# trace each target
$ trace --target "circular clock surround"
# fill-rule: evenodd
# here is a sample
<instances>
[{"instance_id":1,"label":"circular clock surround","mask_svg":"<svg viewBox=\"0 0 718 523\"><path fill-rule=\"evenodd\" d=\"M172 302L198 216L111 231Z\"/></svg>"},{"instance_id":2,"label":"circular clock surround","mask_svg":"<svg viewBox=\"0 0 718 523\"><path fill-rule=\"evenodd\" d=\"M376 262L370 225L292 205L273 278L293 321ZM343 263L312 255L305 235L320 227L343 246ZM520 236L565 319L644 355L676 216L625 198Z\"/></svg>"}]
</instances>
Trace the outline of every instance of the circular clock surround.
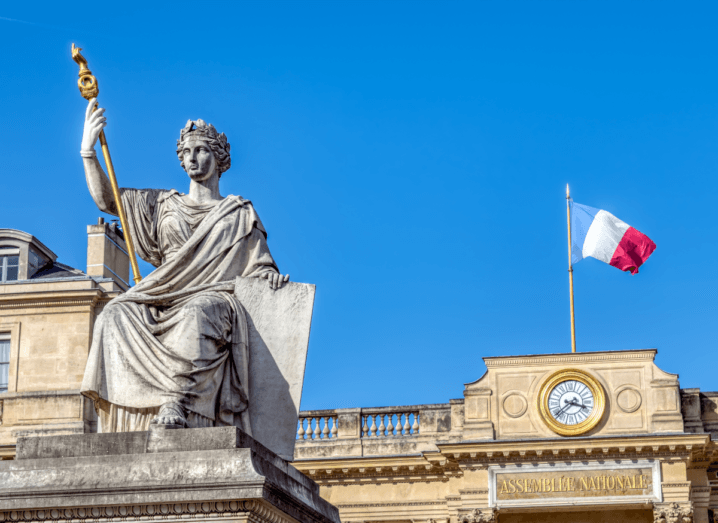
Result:
<instances>
[{"instance_id":1,"label":"circular clock surround","mask_svg":"<svg viewBox=\"0 0 718 523\"><path fill-rule=\"evenodd\" d=\"M538 397L538 410L541 418L548 427L557 434L564 436L576 436L584 434L594 428L601 420L605 412L606 400L605 394L602 386L595 378L586 372L578 369L563 369L552 374L540 385ZM575 381L587 386L593 397L593 408L588 417L579 423L571 425L561 423L552 416L549 407L549 397L554 389L562 382Z\"/></svg>"}]
</instances>

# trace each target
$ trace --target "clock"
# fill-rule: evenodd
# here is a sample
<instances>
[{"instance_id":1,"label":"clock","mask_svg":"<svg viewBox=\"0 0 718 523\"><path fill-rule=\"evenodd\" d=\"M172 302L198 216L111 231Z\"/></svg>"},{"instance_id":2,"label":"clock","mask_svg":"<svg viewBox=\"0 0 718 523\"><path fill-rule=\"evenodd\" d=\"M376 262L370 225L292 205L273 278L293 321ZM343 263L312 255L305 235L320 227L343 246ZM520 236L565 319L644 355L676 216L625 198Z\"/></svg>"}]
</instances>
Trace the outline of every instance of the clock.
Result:
<instances>
[{"instance_id":1,"label":"clock","mask_svg":"<svg viewBox=\"0 0 718 523\"><path fill-rule=\"evenodd\" d=\"M538 397L538 410L542 419L550 429L562 436L576 436L581 435L596 427L603 417L606 403L604 390L598 381L588 373L577 369L564 369L549 376L540 386Z\"/></svg>"}]
</instances>

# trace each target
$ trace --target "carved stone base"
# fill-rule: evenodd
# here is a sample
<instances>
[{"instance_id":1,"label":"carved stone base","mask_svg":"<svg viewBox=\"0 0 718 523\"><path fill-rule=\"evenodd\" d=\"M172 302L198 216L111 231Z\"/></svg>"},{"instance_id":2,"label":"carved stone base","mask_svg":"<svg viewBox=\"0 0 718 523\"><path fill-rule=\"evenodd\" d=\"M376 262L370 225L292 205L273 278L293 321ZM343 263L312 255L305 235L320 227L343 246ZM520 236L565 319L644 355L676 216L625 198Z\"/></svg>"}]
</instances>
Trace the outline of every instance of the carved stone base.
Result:
<instances>
[{"instance_id":1,"label":"carved stone base","mask_svg":"<svg viewBox=\"0 0 718 523\"><path fill-rule=\"evenodd\" d=\"M219 519L257 523L340 523L337 509L319 497L318 485L235 427L211 428L80 435L18 439L17 460L0 462L0 521L71 521L75 523L162 520L215 521Z\"/></svg>"}]
</instances>

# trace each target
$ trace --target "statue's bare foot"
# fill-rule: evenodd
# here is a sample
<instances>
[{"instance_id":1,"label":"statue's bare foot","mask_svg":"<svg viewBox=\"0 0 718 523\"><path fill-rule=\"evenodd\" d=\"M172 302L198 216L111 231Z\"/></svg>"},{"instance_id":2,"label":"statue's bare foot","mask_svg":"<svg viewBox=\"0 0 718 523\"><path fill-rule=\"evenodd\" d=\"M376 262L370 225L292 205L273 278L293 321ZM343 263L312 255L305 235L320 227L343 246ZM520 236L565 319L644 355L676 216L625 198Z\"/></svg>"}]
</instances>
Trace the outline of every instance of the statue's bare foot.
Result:
<instances>
[{"instance_id":1,"label":"statue's bare foot","mask_svg":"<svg viewBox=\"0 0 718 523\"><path fill-rule=\"evenodd\" d=\"M159 412L151 422L151 424L168 425L179 425L183 427L187 427L187 421L184 414L184 410L178 403L167 403L162 405Z\"/></svg>"}]
</instances>

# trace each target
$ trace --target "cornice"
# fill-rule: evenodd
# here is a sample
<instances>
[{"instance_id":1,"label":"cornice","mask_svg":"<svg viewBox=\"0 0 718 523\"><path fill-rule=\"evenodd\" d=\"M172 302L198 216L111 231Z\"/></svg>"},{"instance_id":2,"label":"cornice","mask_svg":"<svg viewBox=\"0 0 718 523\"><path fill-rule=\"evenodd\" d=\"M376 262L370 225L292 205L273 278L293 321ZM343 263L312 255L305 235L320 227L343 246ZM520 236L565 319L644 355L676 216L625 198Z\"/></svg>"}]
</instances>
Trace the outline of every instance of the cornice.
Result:
<instances>
[{"instance_id":1,"label":"cornice","mask_svg":"<svg viewBox=\"0 0 718 523\"><path fill-rule=\"evenodd\" d=\"M431 466L421 453L416 455L398 456L377 456L331 459L305 459L293 461L292 465L299 470L303 472L312 469L323 469L328 468L337 469L362 467L363 468L374 468L378 467L383 468L400 467L421 466L419 467Z\"/></svg>"},{"instance_id":2,"label":"cornice","mask_svg":"<svg viewBox=\"0 0 718 523\"><path fill-rule=\"evenodd\" d=\"M108 301L113 297L101 289L84 289L82 290L73 290L0 295L0 310L57 307L93 307L101 302Z\"/></svg>"},{"instance_id":3,"label":"cornice","mask_svg":"<svg viewBox=\"0 0 718 523\"><path fill-rule=\"evenodd\" d=\"M449 477L443 467L437 467L420 455L401 457L379 457L325 460L305 460L292 462L293 466L322 485L353 483L408 483L420 481L446 481Z\"/></svg>"},{"instance_id":4,"label":"cornice","mask_svg":"<svg viewBox=\"0 0 718 523\"><path fill-rule=\"evenodd\" d=\"M678 433L661 435L652 434L631 436L619 436L576 438L558 438L515 440L487 440L452 443L445 443L437 442L436 446L441 454L454 457L458 454L467 456L483 454L497 455L507 453L512 454L517 453L546 455L564 452L574 454L581 450L588 454L601 453L607 454L610 449L617 449L620 453L630 448L641 449L637 452L652 450L657 453L661 447L666 447L671 451L683 446L687 451L699 447L705 447L710 441L710 434Z\"/></svg>"},{"instance_id":5,"label":"cornice","mask_svg":"<svg viewBox=\"0 0 718 523\"><path fill-rule=\"evenodd\" d=\"M549 440L525 440L501 442L497 441L448 444L437 444L440 453L448 459L458 464L461 469L480 470L494 464L544 462L572 460L590 461L652 458L667 461L681 460L690 464L694 456L701 461L711 438L705 434L671 434L627 437L553 439Z\"/></svg>"},{"instance_id":6,"label":"cornice","mask_svg":"<svg viewBox=\"0 0 718 523\"><path fill-rule=\"evenodd\" d=\"M657 349L644 349L646 350L628 351L581 353L548 354L542 355L498 357L487 357L483 358L485 364L488 369L506 367L543 365L560 363L563 364L572 364L606 362L627 361L653 361L657 352Z\"/></svg>"}]
</instances>

